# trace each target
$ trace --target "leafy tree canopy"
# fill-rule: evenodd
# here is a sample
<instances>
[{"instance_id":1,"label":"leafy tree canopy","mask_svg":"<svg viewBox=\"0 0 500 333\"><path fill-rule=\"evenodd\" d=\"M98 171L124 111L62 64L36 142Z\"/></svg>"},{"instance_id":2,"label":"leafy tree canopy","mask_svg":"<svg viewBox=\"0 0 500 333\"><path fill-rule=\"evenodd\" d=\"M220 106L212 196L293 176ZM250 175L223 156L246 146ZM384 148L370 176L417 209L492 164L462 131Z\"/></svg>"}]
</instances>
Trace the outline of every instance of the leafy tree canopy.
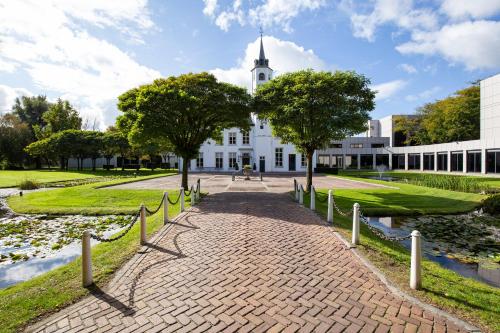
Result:
<instances>
[{"instance_id":1,"label":"leafy tree canopy","mask_svg":"<svg viewBox=\"0 0 500 333\"><path fill-rule=\"evenodd\" d=\"M260 118L269 119L274 135L280 137L283 142L294 144L302 153L306 154L308 167L307 188L310 188L312 181L312 157L315 150L323 147L333 140L340 140L348 136L357 134L365 130L370 111L374 108L374 93L369 87L370 81L365 77L352 71L318 72L311 70L304 70L282 75L260 86L257 90L255 97L255 104Z\"/></svg>"},{"instance_id":2,"label":"leafy tree canopy","mask_svg":"<svg viewBox=\"0 0 500 333\"><path fill-rule=\"evenodd\" d=\"M244 89L226 83L218 82L212 74L206 73L194 74L190 73L179 76L159 79L150 84L129 90L119 97L118 108L124 113L118 120L118 127L129 129L129 138L140 138L143 142L150 139L171 145L173 152L183 158L183 176L182 185L187 189L187 162L198 154L200 146L209 138L217 138L223 129L233 127L248 128L250 112L249 105L250 97Z\"/></svg>"},{"instance_id":3,"label":"leafy tree canopy","mask_svg":"<svg viewBox=\"0 0 500 333\"><path fill-rule=\"evenodd\" d=\"M419 145L457 141L475 140L480 138L480 87L476 82L475 84L467 88L457 91L451 96L425 105L418 109L414 117L400 117L396 122L396 130L400 130L406 137L405 144L412 145Z\"/></svg>"},{"instance_id":4,"label":"leafy tree canopy","mask_svg":"<svg viewBox=\"0 0 500 333\"><path fill-rule=\"evenodd\" d=\"M58 99L56 103L50 104L47 111L43 113L42 118L44 125L42 126L38 124L33 126L37 139L45 138L55 133L65 130L71 129L80 130L82 125L82 119L79 115L78 111L74 109L68 101Z\"/></svg>"}]
</instances>

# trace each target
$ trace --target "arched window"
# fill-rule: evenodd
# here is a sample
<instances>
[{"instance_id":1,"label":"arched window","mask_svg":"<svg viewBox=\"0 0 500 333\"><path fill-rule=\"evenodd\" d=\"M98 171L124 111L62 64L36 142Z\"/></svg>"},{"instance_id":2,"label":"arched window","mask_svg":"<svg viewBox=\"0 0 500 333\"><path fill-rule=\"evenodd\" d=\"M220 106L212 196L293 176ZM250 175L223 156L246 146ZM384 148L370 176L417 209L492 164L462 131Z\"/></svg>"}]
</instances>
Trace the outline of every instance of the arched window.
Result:
<instances>
[{"instance_id":1,"label":"arched window","mask_svg":"<svg viewBox=\"0 0 500 333\"><path fill-rule=\"evenodd\" d=\"M259 73L259 80L265 80L265 74L263 73Z\"/></svg>"}]
</instances>

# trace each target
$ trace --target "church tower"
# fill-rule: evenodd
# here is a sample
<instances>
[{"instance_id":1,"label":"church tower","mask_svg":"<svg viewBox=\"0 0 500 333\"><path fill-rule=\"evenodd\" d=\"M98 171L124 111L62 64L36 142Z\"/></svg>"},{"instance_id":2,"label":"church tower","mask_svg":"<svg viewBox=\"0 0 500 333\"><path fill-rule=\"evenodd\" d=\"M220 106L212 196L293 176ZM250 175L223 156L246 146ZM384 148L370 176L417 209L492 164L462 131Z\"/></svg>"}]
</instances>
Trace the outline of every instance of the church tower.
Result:
<instances>
[{"instance_id":1,"label":"church tower","mask_svg":"<svg viewBox=\"0 0 500 333\"><path fill-rule=\"evenodd\" d=\"M252 74L252 93L254 93L256 89L259 85L268 81L272 79L272 75L273 71L269 66L269 60L265 56L263 44L262 33L261 29L261 34L259 58L254 60L254 68L251 70Z\"/></svg>"}]
</instances>

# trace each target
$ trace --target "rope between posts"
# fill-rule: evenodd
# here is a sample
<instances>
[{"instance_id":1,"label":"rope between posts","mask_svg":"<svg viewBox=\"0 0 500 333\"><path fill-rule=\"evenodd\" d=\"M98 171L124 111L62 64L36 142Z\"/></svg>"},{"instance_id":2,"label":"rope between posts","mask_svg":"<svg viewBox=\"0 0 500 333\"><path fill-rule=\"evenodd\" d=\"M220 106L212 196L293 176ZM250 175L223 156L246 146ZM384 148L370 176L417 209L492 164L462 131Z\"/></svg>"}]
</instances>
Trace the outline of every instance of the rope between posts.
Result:
<instances>
[{"instance_id":1,"label":"rope between posts","mask_svg":"<svg viewBox=\"0 0 500 333\"><path fill-rule=\"evenodd\" d=\"M139 218L140 214L140 210L139 210L134 217L131 222L128 226L123 232L116 236L111 238L104 238L95 234L91 234L90 237L98 241L103 242L112 242L117 240L125 236L131 229L137 221Z\"/></svg>"},{"instance_id":2,"label":"rope between posts","mask_svg":"<svg viewBox=\"0 0 500 333\"><path fill-rule=\"evenodd\" d=\"M411 239L411 233L406 236L402 236L398 237L386 235L384 232L377 228L369 224L368 220L360 211L359 213L360 219L370 230L380 238L384 240L391 241L401 241L409 239Z\"/></svg>"},{"instance_id":3,"label":"rope between posts","mask_svg":"<svg viewBox=\"0 0 500 333\"><path fill-rule=\"evenodd\" d=\"M145 209L147 214L149 215L153 215L157 213L160 209L162 205L164 202L164 197L166 196L163 196L161 201L157 208L155 208L157 209L153 211L149 210L146 206Z\"/></svg>"},{"instance_id":4,"label":"rope between posts","mask_svg":"<svg viewBox=\"0 0 500 333\"><path fill-rule=\"evenodd\" d=\"M185 195L189 197L190 196L192 191L193 191L193 186L190 187L192 188L188 191L186 190L184 191Z\"/></svg>"},{"instance_id":5,"label":"rope between posts","mask_svg":"<svg viewBox=\"0 0 500 333\"><path fill-rule=\"evenodd\" d=\"M167 195L167 198L169 203L173 205L176 205L179 201L181 196L181 192L179 190L178 198L177 196L176 200L172 201L171 200Z\"/></svg>"}]
</instances>

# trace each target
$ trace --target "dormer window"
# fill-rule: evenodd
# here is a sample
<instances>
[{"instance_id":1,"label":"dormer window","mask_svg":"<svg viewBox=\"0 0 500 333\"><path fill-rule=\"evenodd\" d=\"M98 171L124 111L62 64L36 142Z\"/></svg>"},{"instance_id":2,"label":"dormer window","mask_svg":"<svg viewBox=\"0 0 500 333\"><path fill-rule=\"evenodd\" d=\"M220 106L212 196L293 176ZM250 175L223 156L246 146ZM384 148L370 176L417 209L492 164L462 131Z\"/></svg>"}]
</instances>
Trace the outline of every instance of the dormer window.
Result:
<instances>
[{"instance_id":1,"label":"dormer window","mask_svg":"<svg viewBox=\"0 0 500 333\"><path fill-rule=\"evenodd\" d=\"M259 81L261 81L265 80L265 74L263 73L259 73Z\"/></svg>"}]
</instances>

